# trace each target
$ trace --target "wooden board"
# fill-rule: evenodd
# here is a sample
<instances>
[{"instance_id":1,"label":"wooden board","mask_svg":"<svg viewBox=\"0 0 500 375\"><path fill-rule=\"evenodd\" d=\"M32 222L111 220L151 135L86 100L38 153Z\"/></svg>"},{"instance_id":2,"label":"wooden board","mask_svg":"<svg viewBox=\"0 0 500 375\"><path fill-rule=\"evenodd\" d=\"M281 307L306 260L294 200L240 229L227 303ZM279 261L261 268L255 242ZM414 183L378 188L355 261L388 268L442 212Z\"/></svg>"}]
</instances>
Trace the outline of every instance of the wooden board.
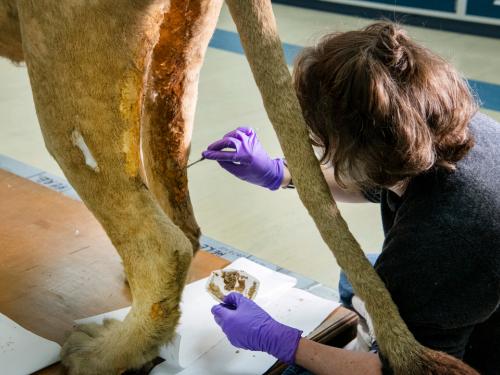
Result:
<instances>
[{"instance_id":1,"label":"wooden board","mask_svg":"<svg viewBox=\"0 0 500 375\"><path fill-rule=\"evenodd\" d=\"M130 294L125 282L120 258L100 225L83 203L71 199L61 194L4 171L0 171L0 311L30 331L61 344L77 319L124 307L130 305ZM191 266L188 281L192 281L208 276L212 270L226 266L230 262L199 250ZM56 366L48 372L44 370L43 374L56 374Z\"/></svg>"},{"instance_id":2,"label":"wooden board","mask_svg":"<svg viewBox=\"0 0 500 375\"><path fill-rule=\"evenodd\" d=\"M72 328L75 319L110 311L130 305L130 294L125 282L120 258L98 222L82 203L0 169L0 311L30 331L61 344ZM225 266L230 262L200 250L193 261L188 278L188 283L208 276L211 271ZM37 373L45 375L62 374L61 365L55 365ZM345 320L349 310L337 310L332 317L338 322Z\"/></svg>"}]
</instances>

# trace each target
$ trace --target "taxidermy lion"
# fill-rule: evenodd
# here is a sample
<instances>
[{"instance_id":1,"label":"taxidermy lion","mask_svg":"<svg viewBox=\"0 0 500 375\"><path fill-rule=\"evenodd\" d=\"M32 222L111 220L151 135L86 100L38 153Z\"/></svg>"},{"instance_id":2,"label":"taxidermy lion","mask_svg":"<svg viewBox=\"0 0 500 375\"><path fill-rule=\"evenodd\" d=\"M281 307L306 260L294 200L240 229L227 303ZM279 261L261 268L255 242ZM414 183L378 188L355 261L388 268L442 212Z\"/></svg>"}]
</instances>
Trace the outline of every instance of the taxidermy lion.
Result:
<instances>
[{"instance_id":1,"label":"taxidermy lion","mask_svg":"<svg viewBox=\"0 0 500 375\"><path fill-rule=\"evenodd\" d=\"M35 105L46 146L84 202L103 226L122 259L133 297L132 309L123 322L110 321L103 325L83 325L70 335L62 350L62 361L69 373L77 375L120 374L129 369L138 369L157 355L159 346L171 339L180 315L179 303L188 268L194 252L198 249L199 228L194 217L188 193L186 169L196 101L198 77L208 43L216 24L223 0L0 0L0 55L16 62L25 61L29 72ZM430 350L418 344L402 320L384 285L366 259L339 213L326 184L310 145L308 135L284 59L269 0L227 0L228 5L236 24L266 109L280 141L300 197L316 223L320 232L351 281L357 294L363 299L374 323L379 345L396 374L474 374L474 370L446 354Z\"/></svg>"}]
</instances>

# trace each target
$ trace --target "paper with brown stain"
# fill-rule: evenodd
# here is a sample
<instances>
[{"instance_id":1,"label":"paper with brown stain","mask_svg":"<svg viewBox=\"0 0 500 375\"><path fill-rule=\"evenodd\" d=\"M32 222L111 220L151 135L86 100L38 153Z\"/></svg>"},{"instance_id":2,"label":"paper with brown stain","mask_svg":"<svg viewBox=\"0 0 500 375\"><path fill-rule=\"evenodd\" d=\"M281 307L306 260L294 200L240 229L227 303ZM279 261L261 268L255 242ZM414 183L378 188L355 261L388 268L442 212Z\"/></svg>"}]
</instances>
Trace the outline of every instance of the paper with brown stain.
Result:
<instances>
[{"instance_id":1,"label":"paper with brown stain","mask_svg":"<svg viewBox=\"0 0 500 375\"><path fill-rule=\"evenodd\" d=\"M227 269L212 271L212 272L207 282L206 287L207 292L218 302L222 302L226 296L232 292L236 292L241 294L250 299L254 299L256 297L260 284L259 280L250 274L242 270L231 269L225 268Z\"/></svg>"}]
</instances>

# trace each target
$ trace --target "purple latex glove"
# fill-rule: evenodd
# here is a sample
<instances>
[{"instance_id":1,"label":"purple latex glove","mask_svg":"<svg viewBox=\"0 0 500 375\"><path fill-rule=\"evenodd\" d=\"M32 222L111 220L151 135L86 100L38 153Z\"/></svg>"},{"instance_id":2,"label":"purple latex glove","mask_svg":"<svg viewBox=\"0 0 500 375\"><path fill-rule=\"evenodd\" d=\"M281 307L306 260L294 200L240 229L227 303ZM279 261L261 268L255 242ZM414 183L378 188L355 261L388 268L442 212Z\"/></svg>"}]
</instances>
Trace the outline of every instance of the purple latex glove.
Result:
<instances>
[{"instance_id":1,"label":"purple latex glove","mask_svg":"<svg viewBox=\"0 0 500 375\"><path fill-rule=\"evenodd\" d=\"M271 159L261 145L254 130L250 128L240 127L235 130L227 134L221 139L208 146L207 150L201 154L207 159L218 161L222 168L241 179L260 186L274 190L278 189L282 182L284 174L284 164L282 159ZM225 148L230 148L235 151L221 151Z\"/></svg>"},{"instance_id":2,"label":"purple latex glove","mask_svg":"<svg viewBox=\"0 0 500 375\"><path fill-rule=\"evenodd\" d=\"M301 337L302 331L282 324L276 321L253 301L238 293L232 292L223 299L223 304L215 305L212 310L216 323L220 326L228 338L232 345L243 349L266 352L284 362L290 364L294 363L296 351Z\"/></svg>"}]
</instances>

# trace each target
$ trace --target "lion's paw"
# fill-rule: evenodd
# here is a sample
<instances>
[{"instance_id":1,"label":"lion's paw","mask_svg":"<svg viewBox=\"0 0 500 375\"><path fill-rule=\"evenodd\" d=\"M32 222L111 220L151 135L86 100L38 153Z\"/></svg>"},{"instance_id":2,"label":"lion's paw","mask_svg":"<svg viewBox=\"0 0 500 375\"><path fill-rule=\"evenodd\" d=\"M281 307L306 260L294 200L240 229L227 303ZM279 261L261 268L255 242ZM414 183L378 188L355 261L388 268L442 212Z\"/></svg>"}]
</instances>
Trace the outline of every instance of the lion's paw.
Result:
<instances>
[{"instance_id":1,"label":"lion's paw","mask_svg":"<svg viewBox=\"0 0 500 375\"><path fill-rule=\"evenodd\" d=\"M138 368L155 357L155 353L147 353L134 345L130 345L123 340L134 339L124 335L125 324L115 320L105 320L103 325L93 323L80 325L71 334L63 346L61 353L62 364L68 369L68 374L73 375L118 375L124 373L127 369Z\"/></svg>"}]
</instances>

